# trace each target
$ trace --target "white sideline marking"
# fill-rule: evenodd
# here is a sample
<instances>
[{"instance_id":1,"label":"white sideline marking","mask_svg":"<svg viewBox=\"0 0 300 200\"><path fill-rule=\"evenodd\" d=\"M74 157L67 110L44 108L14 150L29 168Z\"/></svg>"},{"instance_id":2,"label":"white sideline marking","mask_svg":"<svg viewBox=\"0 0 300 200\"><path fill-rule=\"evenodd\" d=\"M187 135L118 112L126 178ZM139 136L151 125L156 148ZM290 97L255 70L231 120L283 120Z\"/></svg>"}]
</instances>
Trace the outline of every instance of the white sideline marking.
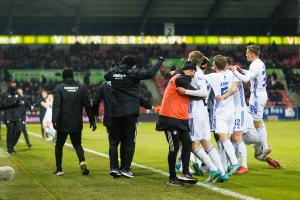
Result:
<instances>
[{"instance_id":1,"label":"white sideline marking","mask_svg":"<svg viewBox=\"0 0 300 200\"><path fill-rule=\"evenodd\" d=\"M259 199L248 196L241 194L228 190L224 189L208 184L206 184L198 182L196 185L210 190L214 191L218 193L236 198L244 200L259 200ZM149 170L162 175L165 176L169 176L169 173L166 172L161 170L150 167L132 162L132 165L140 168ZM90 149L84 148L83 147L84 151L97 155L98 155L102 157L109 158L109 155L92 150ZM27 133L31 135L39 138L43 138L41 136L37 134L32 132L29 132ZM67 143L65 143L66 146L70 147L74 148L73 147L71 144Z\"/></svg>"}]
</instances>

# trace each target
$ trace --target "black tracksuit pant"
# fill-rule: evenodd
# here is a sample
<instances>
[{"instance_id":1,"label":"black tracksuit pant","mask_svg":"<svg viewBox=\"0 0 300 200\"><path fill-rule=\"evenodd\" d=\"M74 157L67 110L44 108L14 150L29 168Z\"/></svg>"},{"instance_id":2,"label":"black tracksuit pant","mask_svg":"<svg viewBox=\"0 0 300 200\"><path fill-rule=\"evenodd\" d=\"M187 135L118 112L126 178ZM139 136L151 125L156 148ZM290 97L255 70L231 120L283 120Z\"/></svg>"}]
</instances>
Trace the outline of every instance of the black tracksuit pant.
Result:
<instances>
[{"instance_id":1,"label":"black tracksuit pant","mask_svg":"<svg viewBox=\"0 0 300 200\"><path fill-rule=\"evenodd\" d=\"M125 147L124 143L121 142L120 147L120 154L121 162L120 169L124 169L125 165L124 160L125 162L125 150L124 146ZM108 135L108 140L109 138L109 136L111 132L111 126L106 126L106 130Z\"/></svg>"},{"instance_id":2,"label":"black tracksuit pant","mask_svg":"<svg viewBox=\"0 0 300 200\"><path fill-rule=\"evenodd\" d=\"M165 131L165 133L167 140L169 144L169 148L168 161L170 177L168 178L172 179L176 177L176 173L175 168L177 155L179 148L179 144L181 141L182 145L182 151L181 158L182 160L183 174L188 173L189 173L189 166L190 156L192 144L189 133L185 131L179 131Z\"/></svg>"},{"instance_id":3,"label":"black tracksuit pant","mask_svg":"<svg viewBox=\"0 0 300 200\"><path fill-rule=\"evenodd\" d=\"M136 123L137 117L135 116L126 116L124 117L113 117L112 120L111 132L109 134L109 141L110 145L109 149L110 163L110 169L119 169L130 170L130 167L132 162L135 149L136 127ZM121 142L120 152L121 156L121 165L119 168L118 157L118 147Z\"/></svg>"},{"instance_id":4,"label":"black tracksuit pant","mask_svg":"<svg viewBox=\"0 0 300 200\"><path fill-rule=\"evenodd\" d=\"M7 130L7 151L10 153L14 151L14 147L17 143L19 139L21 133L20 128L20 122L18 121L8 121L10 122L6 122Z\"/></svg>"},{"instance_id":5,"label":"black tracksuit pant","mask_svg":"<svg viewBox=\"0 0 300 200\"><path fill-rule=\"evenodd\" d=\"M58 171L62 171L62 165L63 147L64 145L69 134L70 136L71 142L76 152L77 156L79 160L79 163L85 161L84 152L81 143L81 139L82 133L80 132L72 132L74 133L59 132L58 130L57 135L57 139L55 147L56 166L56 167Z\"/></svg>"},{"instance_id":6,"label":"black tracksuit pant","mask_svg":"<svg viewBox=\"0 0 300 200\"><path fill-rule=\"evenodd\" d=\"M23 133L26 143L27 147L28 146L30 145L30 141L28 135L27 129L26 126L26 122L24 121L22 121L20 127L21 125L21 132Z\"/></svg>"}]
</instances>

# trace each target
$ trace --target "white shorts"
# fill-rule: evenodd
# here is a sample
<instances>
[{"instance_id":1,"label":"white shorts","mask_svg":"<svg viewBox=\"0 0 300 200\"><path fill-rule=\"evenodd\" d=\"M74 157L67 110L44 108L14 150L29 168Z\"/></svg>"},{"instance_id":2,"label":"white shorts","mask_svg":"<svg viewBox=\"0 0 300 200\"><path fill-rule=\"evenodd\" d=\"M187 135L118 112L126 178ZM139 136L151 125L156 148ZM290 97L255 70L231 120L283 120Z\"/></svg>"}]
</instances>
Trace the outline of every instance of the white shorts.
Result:
<instances>
[{"instance_id":1,"label":"white shorts","mask_svg":"<svg viewBox=\"0 0 300 200\"><path fill-rule=\"evenodd\" d=\"M241 131L245 133L246 131L247 133L247 125L245 120L245 116L246 112L249 112L245 109L237 109L235 113L234 132L235 131Z\"/></svg>"},{"instance_id":2,"label":"white shorts","mask_svg":"<svg viewBox=\"0 0 300 200\"><path fill-rule=\"evenodd\" d=\"M261 145L262 143L261 138L260 138L258 133L255 127L254 128L253 118L251 114L247 112L245 114L245 122L247 130L244 134L243 137L244 142L248 145L253 144Z\"/></svg>"},{"instance_id":3,"label":"white shorts","mask_svg":"<svg viewBox=\"0 0 300 200\"><path fill-rule=\"evenodd\" d=\"M251 94L249 101L249 112L252 114L254 122L256 120L261 120L263 119L264 109L265 106L268 99L269 98L265 95L260 96L256 96L253 94Z\"/></svg>"},{"instance_id":4,"label":"white shorts","mask_svg":"<svg viewBox=\"0 0 300 200\"><path fill-rule=\"evenodd\" d=\"M234 114L228 114L226 115L216 115L215 118L215 133L220 134L218 133L227 134L232 134L233 132L235 118Z\"/></svg>"},{"instance_id":5,"label":"white shorts","mask_svg":"<svg viewBox=\"0 0 300 200\"><path fill-rule=\"evenodd\" d=\"M52 113L48 112L47 111L44 117L42 122L44 126L45 125L46 126L50 124L48 123L52 123Z\"/></svg>"},{"instance_id":6,"label":"white shorts","mask_svg":"<svg viewBox=\"0 0 300 200\"><path fill-rule=\"evenodd\" d=\"M208 115L203 115L203 117L195 118L190 118L189 121L189 125L190 131L189 133L192 141L198 141L202 140L209 141L211 140L210 128L209 119Z\"/></svg>"}]
</instances>

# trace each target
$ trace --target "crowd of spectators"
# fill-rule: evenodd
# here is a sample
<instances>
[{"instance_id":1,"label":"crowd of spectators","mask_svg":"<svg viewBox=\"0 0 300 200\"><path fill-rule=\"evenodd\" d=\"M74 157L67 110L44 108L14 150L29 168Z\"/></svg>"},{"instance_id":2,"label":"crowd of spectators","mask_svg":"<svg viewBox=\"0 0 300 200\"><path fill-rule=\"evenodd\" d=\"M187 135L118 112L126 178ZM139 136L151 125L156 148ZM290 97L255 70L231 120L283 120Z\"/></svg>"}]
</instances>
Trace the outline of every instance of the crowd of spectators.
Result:
<instances>
[{"instance_id":1,"label":"crowd of spectators","mask_svg":"<svg viewBox=\"0 0 300 200\"><path fill-rule=\"evenodd\" d=\"M129 54L136 56L138 65L143 66L147 64L150 58L155 58L161 56L168 58L186 58L189 52L196 49L202 51L206 56L211 57L220 54L232 57L235 62L244 66L248 66L248 63L245 58L245 46L198 46L192 49L183 44L178 44L176 43L169 47L155 46L140 46L136 45L123 47L119 46L102 46L94 44L84 45L78 43L68 46L54 46L52 45L36 46L21 45L5 46L0 47L0 69L3 68L34 69L41 68L45 69L58 68L63 68L66 66L70 66L75 70L83 71L90 68L107 69L113 64L118 62L124 55ZM281 68L290 67L300 67L300 62L299 53L297 48L287 47L277 47L275 44L270 46L261 46L261 56L267 67Z\"/></svg>"},{"instance_id":2,"label":"crowd of spectators","mask_svg":"<svg viewBox=\"0 0 300 200\"><path fill-rule=\"evenodd\" d=\"M286 79L287 85L290 91L293 92L298 93L296 94L300 95L300 76L299 72L292 71L294 70L290 68L287 68L282 71L284 72Z\"/></svg>"},{"instance_id":3,"label":"crowd of spectators","mask_svg":"<svg viewBox=\"0 0 300 200\"><path fill-rule=\"evenodd\" d=\"M70 46L55 46L51 45L37 46L20 45L4 46L0 47L0 68L3 73L4 80L8 81L12 78L9 75L8 69L42 69L63 68L67 66L71 67L76 71L85 71L91 68L108 70L111 66L119 61L124 55L129 54L134 55L137 59L137 63L138 67L146 66L149 62L149 59L161 56L168 58L186 58L189 52L196 49L201 51L207 56L211 58L215 55L221 54L232 57L235 63L245 67L249 66L245 56L245 46L198 46L192 49L184 44L175 44L168 47L164 46L140 46L136 45L132 46L102 46L93 44L87 45L82 45L78 43ZM292 47L279 47L275 45L269 46L261 46L261 58L268 68L282 68L286 79L288 88L292 91L300 94L300 75L292 70L300 66L299 49ZM36 96L40 88L45 88L51 92L57 83L46 79L39 80L31 79L33 80L20 81L19 84L24 90L25 95ZM280 95L275 91L284 90L283 84L278 80L277 76L274 72L268 79L268 92L272 91L270 98L275 101L280 100ZM145 85L141 85L140 91L147 101L151 101L152 97L151 93ZM96 92L96 85L89 85L89 76L87 75L84 80L90 96ZM165 79L166 84L170 77L165 67L161 67L160 73Z\"/></svg>"},{"instance_id":4,"label":"crowd of spectators","mask_svg":"<svg viewBox=\"0 0 300 200\"><path fill-rule=\"evenodd\" d=\"M54 89L59 83L59 81L48 80L46 79L38 80L33 78L29 80L25 80L17 81L17 85L18 87L23 89L24 93L24 97L28 99L28 100L32 102L39 96L42 89L44 89L49 92L51 93ZM152 95L145 84L141 83L140 88L140 96L151 104L152 102ZM99 85L91 84L87 84L83 83L83 84L87 91L89 97L90 97L91 100L96 93Z\"/></svg>"}]
</instances>

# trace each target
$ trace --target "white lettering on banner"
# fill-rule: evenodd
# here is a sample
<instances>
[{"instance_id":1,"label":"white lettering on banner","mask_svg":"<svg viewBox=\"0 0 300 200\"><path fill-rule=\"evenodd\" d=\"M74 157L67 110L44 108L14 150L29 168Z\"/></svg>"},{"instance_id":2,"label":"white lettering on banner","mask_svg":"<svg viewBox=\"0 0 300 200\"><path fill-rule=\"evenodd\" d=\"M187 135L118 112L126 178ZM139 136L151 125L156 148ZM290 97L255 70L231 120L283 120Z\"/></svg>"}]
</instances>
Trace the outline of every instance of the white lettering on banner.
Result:
<instances>
[{"instance_id":1,"label":"white lettering on banner","mask_svg":"<svg viewBox=\"0 0 300 200\"><path fill-rule=\"evenodd\" d=\"M295 113L293 109L291 108L286 108L285 111L285 117L293 117L291 118L295 117Z\"/></svg>"},{"instance_id":2,"label":"white lettering on banner","mask_svg":"<svg viewBox=\"0 0 300 200\"><path fill-rule=\"evenodd\" d=\"M53 37L54 39L54 43L57 44L62 44L63 42L63 36L55 36Z\"/></svg>"},{"instance_id":3,"label":"white lettering on banner","mask_svg":"<svg viewBox=\"0 0 300 200\"><path fill-rule=\"evenodd\" d=\"M264 109L264 114L267 115L269 115L269 109L267 108Z\"/></svg>"},{"instance_id":4,"label":"white lettering on banner","mask_svg":"<svg viewBox=\"0 0 300 200\"><path fill-rule=\"evenodd\" d=\"M270 112L270 114L280 114L284 113L283 109L280 107L271 107Z\"/></svg>"},{"instance_id":5,"label":"white lettering on banner","mask_svg":"<svg viewBox=\"0 0 300 200\"><path fill-rule=\"evenodd\" d=\"M67 36L67 43L70 44L75 44L77 41L76 36ZM79 43L80 43L80 42L79 41Z\"/></svg>"},{"instance_id":6,"label":"white lettering on banner","mask_svg":"<svg viewBox=\"0 0 300 200\"><path fill-rule=\"evenodd\" d=\"M287 37L287 40L289 44L296 44L297 40L297 38L295 37Z\"/></svg>"}]
</instances>

